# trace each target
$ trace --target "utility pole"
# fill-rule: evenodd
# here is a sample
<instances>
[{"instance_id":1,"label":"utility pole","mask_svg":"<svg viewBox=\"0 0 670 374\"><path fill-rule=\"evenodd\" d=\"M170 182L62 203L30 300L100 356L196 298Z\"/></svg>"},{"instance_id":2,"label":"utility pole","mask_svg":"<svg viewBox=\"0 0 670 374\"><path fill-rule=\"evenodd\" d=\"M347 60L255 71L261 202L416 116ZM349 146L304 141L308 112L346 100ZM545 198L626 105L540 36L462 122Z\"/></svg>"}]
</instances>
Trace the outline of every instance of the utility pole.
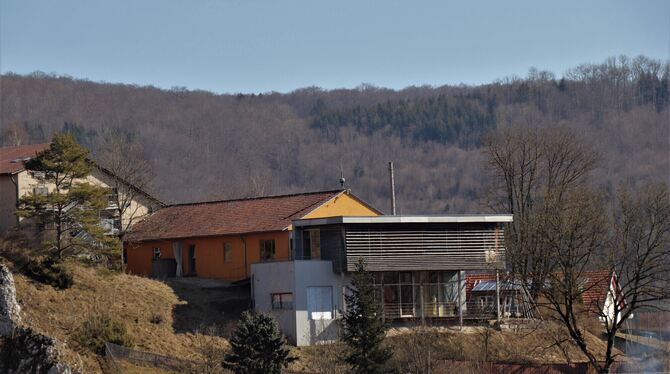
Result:
<instances>
[{"instance_id":1,"label":"utility pole","mask_svg":"<svg viewBox=\"0 0 670 374\"><path fill-rule=\"evenodd\" d=\"M393 162L389 162L390 183L391 195L391 213L392 215L396 215L396 207L395 194L394 173Z\"/></svg>"}]
</instances>

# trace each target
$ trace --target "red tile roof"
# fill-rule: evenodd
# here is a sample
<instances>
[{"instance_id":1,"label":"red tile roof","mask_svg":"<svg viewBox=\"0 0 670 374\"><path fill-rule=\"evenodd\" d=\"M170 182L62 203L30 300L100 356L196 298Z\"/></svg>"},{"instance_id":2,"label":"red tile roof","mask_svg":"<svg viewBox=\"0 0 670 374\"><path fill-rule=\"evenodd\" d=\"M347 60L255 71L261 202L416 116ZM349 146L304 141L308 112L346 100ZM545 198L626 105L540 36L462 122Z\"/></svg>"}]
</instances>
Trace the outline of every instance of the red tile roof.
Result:
<instances>
[{"instance_id":1,"label":"red tile roof","mask_svg":"<svg viewBox=\"0 0 670 374\"><path fill-rule=\"evenodd\" d=\"M4 147L0 148L0 174L12 174L24 170L23 160L33 157L39 152L49 147L48 143L43 144L36 144L16 146Z\"/></svg>"},{"instance_id":2,"label":"red tile roof","mask_svg":"<svg viewBox=\"0 0 670 374\"><path fill-rule=\"evenodd\" d=\"M591 314L597 315L599 310L604 306L608 293L613 282L618 282L615 277L613 278L610 272L606 270L599 270L595 271L588 271L582 272L581 277L583 283L581 286L583 287L582 300L584 305ZM618 289L618 284L615 285Z\"/></svg>"},{"instance_id":3,"label":"red tile roof","mask_svg":"<svg viewBox=\"0 0 670 374\"><path fill-rule=\"evenodd\" d=\"M289 227L293 219L301 218L316 208L344 191L340 190L316 192L220 201L172 205L162 209L133 227L132 231L126 236L125 241L136 242L151 240L227 235L259 232L280 231Z\"/></svg>"}]
</instances>

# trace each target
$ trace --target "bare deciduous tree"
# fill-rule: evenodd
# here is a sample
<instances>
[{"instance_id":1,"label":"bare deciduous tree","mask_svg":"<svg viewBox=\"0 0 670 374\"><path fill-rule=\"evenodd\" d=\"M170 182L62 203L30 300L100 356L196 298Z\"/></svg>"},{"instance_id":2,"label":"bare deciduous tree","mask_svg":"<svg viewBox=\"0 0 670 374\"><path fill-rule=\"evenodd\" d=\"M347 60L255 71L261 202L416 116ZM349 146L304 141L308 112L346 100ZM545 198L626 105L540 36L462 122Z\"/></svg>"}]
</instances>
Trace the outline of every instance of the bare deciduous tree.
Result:
<instances>
[{"instance_id":1,"label":"bare deciduous tree","mask_svg":"<svg viewBox=\"0 0 670 374\"><path fill-rule=\"evenodd\" d=\"M669 281L670 269L670 197L667 185L652 185L634 193L624 189L620 192L614 209L608 213L602 199L592 193L581 193L571 198L571 203L552 213L547 226L541 231L546 238L547 252L551 268L546 285L540 290L547 306L567 330L571 339L588 358L592 365L601 373L608 373L616 357L614 346L616 336L626 320L636 311L645 308L660 308L660 303L670 299ZM602 323L602 334L607 344L604 356L595 355L597 350L591 346L584 332L589 321L594 319L594 313ZM604 270L604 275L587 282L587 272L595 268ZM589 304L584 304L584 294L594 291L599 292L598 299Z\"/></svg>"},{"instance_id":2,"label":"bare deciduous tree","mask_svg":"<svg viewBox=\"0 0 670 374\"><path fill-rule=\"evenodd\" d=\"M147 199L146 191L152 187L153 176L151 166L143 156L140 145L123 135L116 132L110 132L106 137L98 156L98 163L111 178L109 185L113 192L112 196L115 204L116 214L121 222L118 231L119 240L123 241L124 236L132 226L144 217L147 213L142 206L135 201Z\"/></svg>"},{"instance_id":3,"label":"bare deciduous tree","mask_svg":"<svg viewBox=\"0 0 670 374\"><path fill-rule=\"evenodd\" d=\"M494 177L494 188L490 191L488 203L494 211L514 214L514 222L508 227L508 258L511 264L513 273L530 286L531 295L536 296L549 270L546 256L544 238L540 233L549 213L559 210L567 203L566 198L572 191L580 188L585 183L587 175L597 163L598 156L589 145L577 138L574 133L565 128L541 129L534 127L511 126L499 130L486 138L486 151L490 168Z\"/></svg>"},{"instance_id":4,"label":"bare deciduous tree","mask_svg":"<svg viewBox=\"0 0 670 374\"><path fill-rule=\"evenodd\" d=\"M3 132L3 136L6 140L7 144L5 145L15 146L19 146L26 143L29 137L22 124L14 122L6 126Z\"/></svg>"}]
</instances>

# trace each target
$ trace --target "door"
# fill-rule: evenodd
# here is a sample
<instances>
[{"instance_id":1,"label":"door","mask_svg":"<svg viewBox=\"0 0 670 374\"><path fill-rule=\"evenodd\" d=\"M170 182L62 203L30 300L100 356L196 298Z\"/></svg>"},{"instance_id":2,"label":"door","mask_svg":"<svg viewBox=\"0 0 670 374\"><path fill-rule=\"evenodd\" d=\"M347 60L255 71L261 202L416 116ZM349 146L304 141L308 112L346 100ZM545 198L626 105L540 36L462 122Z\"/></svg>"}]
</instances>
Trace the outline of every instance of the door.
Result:
<instances>
[{"instance_id":1,"label":"door","mask_svg":"<svg viewBox=\"0 0 670 374\"><path fill-rule=\"evenodd\" d=\"M330 286L323 287L307 287L307 298L308 318L311 320L328 320L332 319L333 304L332 287Z\"/></svg>"},{"instance_id":2,"label":"door","mask_svg":"<svg viewBox=\"0 0 670 374\"><path fill-rule=\"evenodd\" d=\"M196 250L195 245L190 245L188 254L189 268L190 272L193 276L197 274L196 267Z\"/></svg>"}]
</instances>

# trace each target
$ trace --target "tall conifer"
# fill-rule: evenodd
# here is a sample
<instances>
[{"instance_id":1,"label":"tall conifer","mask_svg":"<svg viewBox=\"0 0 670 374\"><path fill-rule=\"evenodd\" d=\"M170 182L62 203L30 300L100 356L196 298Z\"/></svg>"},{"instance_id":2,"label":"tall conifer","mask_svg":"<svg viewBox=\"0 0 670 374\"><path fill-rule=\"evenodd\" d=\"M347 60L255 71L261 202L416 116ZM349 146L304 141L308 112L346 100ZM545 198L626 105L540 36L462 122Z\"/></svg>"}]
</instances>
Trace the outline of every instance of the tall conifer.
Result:
<instances>
[{"instance_id":1,"label":"tall conifer","mask_svg":"<svg viewBox=\"0 0 670 374\"><path fill-rule=\"evenodd\" d=\"M361 260L356 266L356 270L353 274L352 282L348 289L349 293L345 296L346 308L342 321L342 340L349 346L345 361L352 366L353 372L370 374L391 372L387 365L387 361L391 358L392 354L391 350L383 345L383 341L385 337L386 327L382 319L382 309L375 294L373 274L366 270L365 263Z\"/></svg>"}]
</instances>

